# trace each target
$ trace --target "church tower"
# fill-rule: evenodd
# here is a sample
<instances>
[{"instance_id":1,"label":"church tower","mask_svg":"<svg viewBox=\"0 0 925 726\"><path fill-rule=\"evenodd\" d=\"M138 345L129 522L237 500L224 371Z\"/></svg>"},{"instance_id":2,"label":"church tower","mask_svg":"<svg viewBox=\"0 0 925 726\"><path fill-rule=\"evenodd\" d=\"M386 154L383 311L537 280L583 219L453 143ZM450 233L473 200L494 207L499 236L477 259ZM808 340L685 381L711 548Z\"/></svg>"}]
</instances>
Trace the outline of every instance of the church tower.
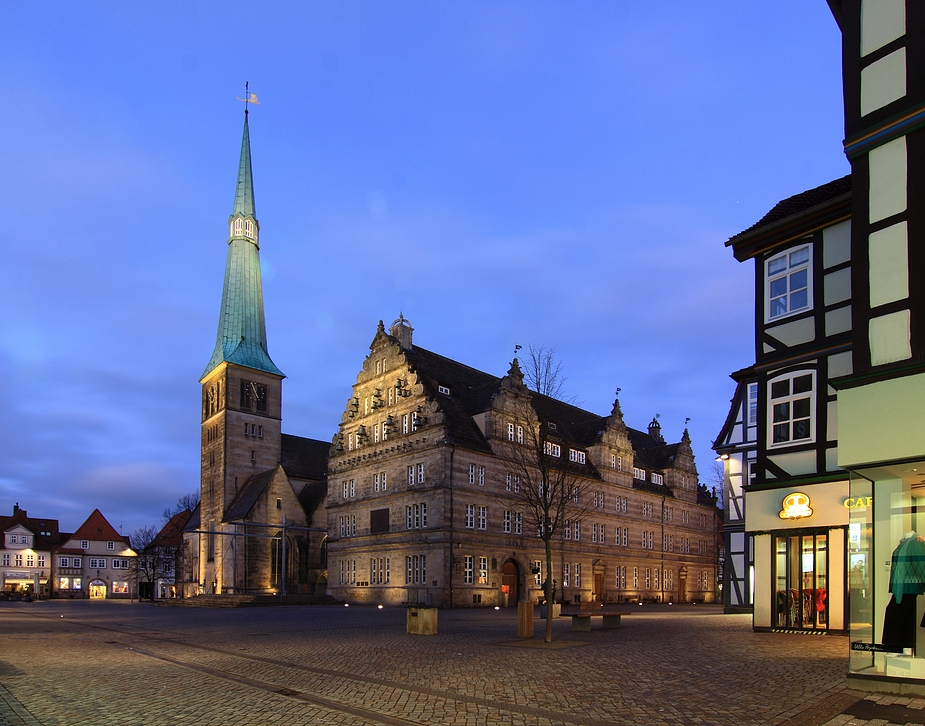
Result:
<instances>
[{"instance_id":1,"label":"church tower","mask_svg":"<svg viewBox=\"0 0 925 726\"><path fill-rule=\"evenodd\" d=\"M201 485L200 528L209 533L199 536L199 584L205 593L234 592L241 574L235 566L235 539L232 526L224 524L229 506L250 476L277 467L281 457L281 395L283 374L268 355L259 256L259 226L255 212L248 119L246 110L234 206L229 221L228 250L215 349L202 375Z\"/></svg>"}]
</instances>

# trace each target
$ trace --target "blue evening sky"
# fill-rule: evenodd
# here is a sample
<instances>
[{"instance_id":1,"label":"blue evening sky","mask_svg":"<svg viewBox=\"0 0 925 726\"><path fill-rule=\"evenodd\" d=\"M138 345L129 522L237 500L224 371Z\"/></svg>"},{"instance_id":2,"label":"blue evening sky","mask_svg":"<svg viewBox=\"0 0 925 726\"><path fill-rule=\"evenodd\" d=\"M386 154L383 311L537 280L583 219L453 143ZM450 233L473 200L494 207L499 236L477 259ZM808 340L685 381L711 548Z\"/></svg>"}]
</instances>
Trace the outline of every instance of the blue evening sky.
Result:
<instances>
[{"instance_id":1,"label":"blue evening sky","mask_svg":"<svg viewBox=\"0 0 925 726\"><path fill-rule=\"evenodd\" d=\"M679 440L687 417L702 480L712 484L712 442L724 420L734 385L727 374L753 362L753 265L736 263L723 242L759 219L778 200L844 175L839 32L824 0L607 2L189 2L3 3L0 75L3 84L0 252L0 369L6 393L0 423L0 513L9 514L14 502L73 531L96 506L123 533L159 520L162 509L199 486L199 376L213 350L243 118L244 81L261 100L250 119L270 355L285 374L283 432L331 440L378 322L407 316L421 346L497 375L505 374L516 344L553 347L564 365L566 393L592 412L608 414L618 386L627 424L642 430L657 412L667 439Z\"/></svg>"}]
</instances>

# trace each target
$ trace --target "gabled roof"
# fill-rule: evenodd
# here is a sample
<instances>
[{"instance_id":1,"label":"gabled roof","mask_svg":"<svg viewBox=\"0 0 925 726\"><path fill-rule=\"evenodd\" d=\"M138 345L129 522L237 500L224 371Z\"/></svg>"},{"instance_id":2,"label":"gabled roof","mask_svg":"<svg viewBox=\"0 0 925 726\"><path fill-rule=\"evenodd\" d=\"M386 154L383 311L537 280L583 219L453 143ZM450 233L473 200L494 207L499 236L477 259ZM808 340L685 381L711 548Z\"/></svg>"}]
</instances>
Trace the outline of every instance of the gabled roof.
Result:
<instances>
[{"instance_id":1,"label":"gabled roof","mask_svg":"<svg viewBox=\"0 0 925 726\"><path fill-rule=\"evenodd\" d=\"M43 518L30 518L25 510L21 509L16 504L12 515L8 517L0 517L0 531L5 532L17 526L22 526L33 534L33 549L52 550L61 543L58 520Z\"/></svg>"},{"instance_id":2,"label":"gabled roof","mask_svg":"<svg viewBox=\"0 0 925 726\"><path fill-rule=\"evenodd\" d=\"M727 247L732 247L737 260L742 261L785 241L806 235L850 216L851 175L846 176L792 196L780 201L752 226L732 237L725 243Z\"/></svg>"},{"instance_id":3,"label":"gabled roof","mask_svg":"<svg viewBox=\"0 0 925 726\"><path fill-rule=\"evenodd\" d=\"M288 476L298 479L321 481L326 477L328 457L331 446L330 442L323 441L286 434L281 434L281 463Z\"/></svg>"},{"instance_id":4,"label":"gabled roof","mask_svg":"<svg viewBox=\"0 0 925 726\"><path fill-rule=\"evenodd\" d=\"M129 544L129 537L121 535L117 532L101 513L99 509L95 509L88 518L77 530L72 536L73 539L87 540L92 541L122 541Z\"/></svg>"},{"instance_id":5,"label":"gabled roof","mask_svg":"<svg viewBox=\"0 0 925 726\"><path fill-rule=\"evenodd\" d=\"M424 385L428 397L437 401L444 416L450 440L457 445L480 451L490 451L490 446L472 416L490 409L492 400L501 390L501 378L478 370L420 347L402 349L413 371L417 373ZM561 440L564 444L584 449L599 441L607 418L562 401L531 391L530 395L537 414L543 423L554 422L557 427L552 436ZM682 444L669 444L647 433L627 428L638 461L647 468L662 469L670 467ZM590 464L580 467L583 474L595 476L594 468ZM449 395L439 393L440 384L450 389ZM567 455L562 457L568 466Z\"/></svg>"},{"instance_id":6,"label":"gabled roof","mask_svg":"<svg viewBox=\"0 0 925 726\"><path fill-rule=\"evenodd\" d=\"M154 538L148 547L179 547L182 543L182 532L192 515L192 511L188 510L183 511L173 515Z\"/></svg>"},{"instance_id":7,"label":"gabled roof","mask_svg":"<svg viewBox=\"0 0 925 726\"><path fill-rule=\"evenodd\" d=\"M201 529L201 502L197 504L183 528L183 532L192 532Z\"/></svg>"}]
</instances>

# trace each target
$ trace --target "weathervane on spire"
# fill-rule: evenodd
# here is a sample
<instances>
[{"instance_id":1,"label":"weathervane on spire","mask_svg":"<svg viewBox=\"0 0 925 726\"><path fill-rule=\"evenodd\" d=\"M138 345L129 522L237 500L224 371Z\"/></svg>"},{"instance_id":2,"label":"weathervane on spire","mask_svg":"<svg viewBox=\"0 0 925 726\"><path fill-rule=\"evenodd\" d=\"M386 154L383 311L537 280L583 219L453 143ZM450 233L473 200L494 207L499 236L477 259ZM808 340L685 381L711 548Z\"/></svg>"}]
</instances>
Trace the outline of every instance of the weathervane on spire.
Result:
<instances>
[{"instance_id":1,"label":"weathervane on spire","mask_svg":"<svg viewBox=\"0 0 925 726\"><path fill-rule=\"evenodd\" d=\"M256 105L260 105L256 94L249 92L249 82L246 82L245 87L245 98L237 97L237 100L241 101L245 103L245 114L248 115L248 105L251 104Z\"/></svg>"},{"instance_id":2,"label":"weathervane on spire","mask_svg":"<svg viewBox=\"0 0 925 726\"><path fill-rule=\"evenodd\" d=\"M522 349L522 346L518 344L515 344L514 357L516 360L518 352Z\"/></svg>"}]
</instances>

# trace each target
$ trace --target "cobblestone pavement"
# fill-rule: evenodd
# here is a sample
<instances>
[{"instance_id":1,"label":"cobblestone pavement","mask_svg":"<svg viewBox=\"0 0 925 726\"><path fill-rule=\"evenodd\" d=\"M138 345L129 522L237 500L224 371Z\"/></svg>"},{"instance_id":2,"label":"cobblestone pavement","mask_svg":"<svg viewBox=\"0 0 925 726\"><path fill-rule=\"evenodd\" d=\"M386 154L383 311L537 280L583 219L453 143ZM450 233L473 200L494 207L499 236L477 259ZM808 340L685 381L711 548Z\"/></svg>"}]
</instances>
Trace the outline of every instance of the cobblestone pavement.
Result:
<instances>
[{"instance_id":1,"label":"cobblestone pavement","mask_svg":"<svg viewBox=\"0 0 925 726\"><path fill-rule=\"evenodd\" d=\"M285 607L218 610L171 608L126 602L54 601L0 604L0 723L10 726L202 725L389 724L511 725L694 724L829 726L925 723L925 701L881 695L871 696L846 689L847 638L753 633L748 615L723 615L717 606L642 606L617 630L574 633L567 618L555 622L555 643L542 643L542 621L536 620L536 640L517 640L516 610L440 610L437 636L406 635L404 608Z\"/></svg>"}]
</instances>

